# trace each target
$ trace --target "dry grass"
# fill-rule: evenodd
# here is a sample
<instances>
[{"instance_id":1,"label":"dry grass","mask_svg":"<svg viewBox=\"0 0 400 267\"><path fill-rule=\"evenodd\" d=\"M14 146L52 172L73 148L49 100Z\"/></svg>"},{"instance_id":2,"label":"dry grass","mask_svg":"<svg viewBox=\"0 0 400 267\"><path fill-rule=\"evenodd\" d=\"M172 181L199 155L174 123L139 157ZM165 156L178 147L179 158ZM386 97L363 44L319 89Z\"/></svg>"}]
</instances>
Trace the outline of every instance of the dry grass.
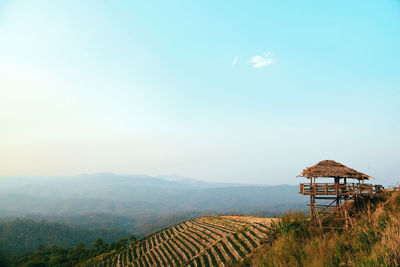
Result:
<instances>
[{"instance_id":1,"label":"dry grass","mask_svg":"<svg viewBox=\"0 0 400 267\"><path fill-rule=\"evenodd\" d=\"M299 213L291 213L284 216L280 222L275 225L274 231L276 235L274 240L264 245L254 253L249 261L242 264L249 266L400 266L400 192L395 192L382 197L378 202L374 203L358 215L356 227L348 231L334 232L322 232Z\"/></svg>"},{"instance_id":2,"label":"dry grass","mask_svg":"<svg viewBox=\"0 0 400 267\"><path fill-rule=\"evenodd\" d=\"M387 263L391 266L400 266L400 218L397 216L391 216L390 219L391 224L387 227L382 236L382 239L374 246L372 256L375 261Z\"/></svg>"},{"instance_id":3,"label":"dry grass","mask_svg":"<svg viewBox=\"0 0 400 267\"><path fill-rule=\"evenodd\" d=\"M220 216L218 217L229 219L229 220L240 221L248 223L257 223L262 224L267 226L269 225L273 222L277 222L280 220L277 218L269 218L252 216L248 216L232 215L227 215L225 216Z\"/></svg>"}]
</instances>

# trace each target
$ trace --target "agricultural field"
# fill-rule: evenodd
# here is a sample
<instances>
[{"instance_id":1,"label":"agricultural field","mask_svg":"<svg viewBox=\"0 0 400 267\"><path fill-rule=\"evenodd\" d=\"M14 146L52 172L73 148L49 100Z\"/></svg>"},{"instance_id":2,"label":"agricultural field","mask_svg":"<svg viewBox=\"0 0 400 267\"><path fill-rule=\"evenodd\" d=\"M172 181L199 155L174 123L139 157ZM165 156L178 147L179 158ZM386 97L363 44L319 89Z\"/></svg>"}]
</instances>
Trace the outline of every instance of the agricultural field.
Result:
<instances>
[{"instance_id":1,"label":"agricultural field","mask_svg":"<svg viewBox=\"0 0 400 267\"><path fill-rule=\"evenodd\" d=\"M98 267L119 266L133 266L137 267L158 266L226 266L228 263L239 262L261 244L268 234L268 226L276 219L248 216L212 216L202 217L194 220L181 223L150 235L137 242L122 249L117 252L113 252L96 257L91 263Z\"/></svg>"}]
</instances>

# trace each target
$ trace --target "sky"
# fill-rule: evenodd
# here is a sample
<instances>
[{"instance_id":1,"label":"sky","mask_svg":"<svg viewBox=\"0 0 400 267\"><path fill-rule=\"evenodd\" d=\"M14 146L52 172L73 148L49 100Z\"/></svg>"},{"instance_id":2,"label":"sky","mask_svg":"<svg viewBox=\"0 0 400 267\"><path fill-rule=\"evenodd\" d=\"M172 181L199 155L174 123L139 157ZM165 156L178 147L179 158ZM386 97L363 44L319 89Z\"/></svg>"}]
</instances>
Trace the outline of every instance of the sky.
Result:
<instances>
[{"instance_id":1,"label":"sky","mask_svg":"<svg viewBox=\"0 0 400 267\"><path fill-rule=\"evenodd\" d=\"M400 0L325 1L228 1L154 1L39 1L0 0L0 175L71 175L102 172L159 175L174 174L208 181L268 184L297 184L296 176L305 168L325 159L332 159L375 177L377 183L387 184L400 180Z\"/></svg>"}]
</instances>

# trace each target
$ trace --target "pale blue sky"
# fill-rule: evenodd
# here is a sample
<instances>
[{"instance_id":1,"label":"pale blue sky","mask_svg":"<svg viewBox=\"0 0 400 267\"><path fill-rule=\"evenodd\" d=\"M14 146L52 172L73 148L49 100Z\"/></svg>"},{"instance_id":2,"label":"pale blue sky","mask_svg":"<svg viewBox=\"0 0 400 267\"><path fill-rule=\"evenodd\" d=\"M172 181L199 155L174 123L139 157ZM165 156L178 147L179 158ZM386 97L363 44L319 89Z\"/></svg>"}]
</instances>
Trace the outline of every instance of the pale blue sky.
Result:
<instances>
[{"instance_id":1,"label":"pale blue sky","mask_svg":"<svg viewBox=\"0 0 400 267\"><path fill-rule=\"evenodd\" d=\"M382 184L400 180L400 1L231 1L227 2L205 1L20 1L3 1L0 6L0 175L67 175L108 171L119 173L174 174L212 181L246 182L271 184L296 183L295 176L305 167L324 159L333 159L376 177Z\"/></svg>"}]
</instances>

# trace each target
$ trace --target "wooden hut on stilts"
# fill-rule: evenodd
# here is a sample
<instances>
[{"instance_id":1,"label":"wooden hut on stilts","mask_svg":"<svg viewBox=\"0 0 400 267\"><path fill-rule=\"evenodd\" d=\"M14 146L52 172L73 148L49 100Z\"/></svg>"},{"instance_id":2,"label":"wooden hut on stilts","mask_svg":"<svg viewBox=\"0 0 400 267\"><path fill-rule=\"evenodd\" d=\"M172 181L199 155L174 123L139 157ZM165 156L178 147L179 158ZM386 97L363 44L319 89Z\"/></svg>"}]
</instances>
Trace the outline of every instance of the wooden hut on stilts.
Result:
<instances>
[{"instance_id":1,"label":"wooden hut on stilts","mask_svg":"<svg viewBox=\"0 0 400 267\"><path fill-rule=\"evenodd\" d=\"M311 167L305 169L296 177L302 177L309 178L310 183L300 183L300 194L310 196L310 201L309 205L310 211L310 216L314 219L316 219L321 227L333 228L329 226L323 226L321 222L321 215L329 213L335 215L335 220L341 220L345 223L341 224L347 228L353 225L349 212L352 206L357 205L357 201L361 198L370 198L374 197L375 193L380 190L381 186L364 183L367 181L374 178L368 175L364 174L332 160L324 160ZM334 181L322 183L316 181L320 178L330 178Z\"/></svg>"}]
</instances>

